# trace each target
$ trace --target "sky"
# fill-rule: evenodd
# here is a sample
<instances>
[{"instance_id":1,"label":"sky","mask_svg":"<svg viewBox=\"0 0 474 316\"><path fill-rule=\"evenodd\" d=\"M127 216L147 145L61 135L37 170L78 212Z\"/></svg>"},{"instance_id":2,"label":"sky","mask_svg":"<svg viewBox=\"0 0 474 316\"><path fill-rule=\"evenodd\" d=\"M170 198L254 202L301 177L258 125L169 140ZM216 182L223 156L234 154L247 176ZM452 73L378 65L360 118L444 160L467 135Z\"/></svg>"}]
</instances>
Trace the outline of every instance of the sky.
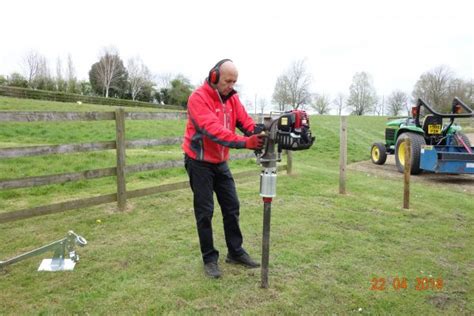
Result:
<instances>
[{"instance_id":1,"label":"sky","mask_svg":"<svg viewBox=\"0 0 474 316\"><path fill-rule=\"evenodd\" d=\"M16 0L3 3L0 10L0 75L8 75L13 72L23 72L24 58L29 51L36 51L47 58L52 74L56 71L56 62L59 57L64 67L70 53L79 79L87 79L91 65L99 60L104 48L115 47L125 64L129 58L139 57L153 74L183 74L194 85L200 84L215 63L224 58L232 58L239 71L238 88L242 101L248 106L263 99L270 104L276 80L296 61L303 60L312 78L311 92L328 95L332 100L339 92L347 95L355 72L365 71L370 74L377 95L387 97L395 89L410 93L421 74L441 65L448 65L457 77L467 80L474 78L474 39L473 14L474 2L470 0L431 1L403 0L354 1L346 0L285 0L260 1L242 0L237 1L191 0L148 1L96 0L69 1L49 0Z\"/></svg>"}]
</instances>

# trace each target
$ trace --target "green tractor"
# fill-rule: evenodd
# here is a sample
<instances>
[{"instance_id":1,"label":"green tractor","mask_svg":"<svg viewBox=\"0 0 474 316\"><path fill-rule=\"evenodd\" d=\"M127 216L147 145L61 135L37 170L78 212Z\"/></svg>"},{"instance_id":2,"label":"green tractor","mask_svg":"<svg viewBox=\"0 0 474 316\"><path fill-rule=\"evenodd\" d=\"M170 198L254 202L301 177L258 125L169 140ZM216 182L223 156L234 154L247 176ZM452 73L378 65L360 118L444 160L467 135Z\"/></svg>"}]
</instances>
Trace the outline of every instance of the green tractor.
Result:
<instances>
[{"instance_id":1,"label":"green tractor","mask_svg":"<svg viewBox=\"0 0 474 316\"><path fill-rule=\"evenodd\" d=\"M404 173L406 141L409 138L411 145L411 174L418 174L425 170L442 173L474 173L474 154L468 137L461 132L461 126L453 123L456 118L474 118L474 111L457 97L453 99L451 113L438 113L428 104L420 98L412 109L412 117L396 119L388 122L385 132L385 143L375 142L371 148L371 159L374 164L382 165L386 162L387 154L394 154L397 168L399 172ZM434 158L427 157L430 151L434 152ZM422 111L427 114L420 117ZM445 123L442 119L449 119ZM426 157L422 157L426 153Z\"/></svg>"}]
</instances>

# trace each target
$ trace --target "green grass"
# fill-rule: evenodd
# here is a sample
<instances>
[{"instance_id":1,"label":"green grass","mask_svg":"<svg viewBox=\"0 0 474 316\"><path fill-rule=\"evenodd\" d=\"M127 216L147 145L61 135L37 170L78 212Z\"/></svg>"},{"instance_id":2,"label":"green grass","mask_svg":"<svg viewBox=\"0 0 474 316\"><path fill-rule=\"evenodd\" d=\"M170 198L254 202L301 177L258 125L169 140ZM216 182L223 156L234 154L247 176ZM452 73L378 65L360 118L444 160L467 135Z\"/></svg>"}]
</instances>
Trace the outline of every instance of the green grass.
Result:
<instances>
[{"instance_id":1,"label":"green grass","mask_svg":"<svg viewBox=\"0 0 474 316\"><path fill-rule=\"evenodd\" d=\"M73 272L53 273L35 272L42 258L52 257L50 253L11 265L0 272L0 314L14 315L25 314L248 314L252 315L299 314L429 314L468 315L474 313L474 212L472 206L472 195L435 184L411 182L411 209L401 209L403 190L402 181L349 170L347 180L347 195L338 195L339 118L332 116L312 116L311 121L318 142L309 150L294 153L295 175L279 174L277 195L272 206L270 273L270 289L260 289L260 270L248 270L224 263L222 259L226 254L221 215L217 206L214 221L216 247L220 250L223 279L211 280L204 277L195 227L190 189L129 200L128 212L118 213L112 204L2 224L0 238L0 261L63 237L71 228L89 241L86 247L77 249L81 259ZM78 197L114 192L114 178L107 178L61 185L0 192L0 210L4 211ZM1 177L6 178L114 166L114 152L98 152L58 158L53 156L0 160ZM28 125L14 128L1 124L0 144L10 144L21 138L18 144L59 144L113 139L113 127L102 126L87 136L88 122L69 129L52 124L42 133ZM257 177L237 181L241 207L241 222L245 247L252 256L261 258L262 207ZM349 162L368 159L369 146L374 141L383 139L384 117L349 117ZM182 135L184 122L154 122L153 126L141 121L132 126L127 120L127 139ZM173 170L141 173L127 178L128 188L153 186L159 183L187 180L182 167ZM127 151L127 164L180 158L179 145ZM443 290L415 290L416 278L443 278ZM231 168L234 172L246 169L258 169L253 160L233 162ZM386 288L380 292L371 290L372 278L386 278ZM408 289L394 290L391 284L396 277L408 279Z\"/></svg>"}]
</instances>

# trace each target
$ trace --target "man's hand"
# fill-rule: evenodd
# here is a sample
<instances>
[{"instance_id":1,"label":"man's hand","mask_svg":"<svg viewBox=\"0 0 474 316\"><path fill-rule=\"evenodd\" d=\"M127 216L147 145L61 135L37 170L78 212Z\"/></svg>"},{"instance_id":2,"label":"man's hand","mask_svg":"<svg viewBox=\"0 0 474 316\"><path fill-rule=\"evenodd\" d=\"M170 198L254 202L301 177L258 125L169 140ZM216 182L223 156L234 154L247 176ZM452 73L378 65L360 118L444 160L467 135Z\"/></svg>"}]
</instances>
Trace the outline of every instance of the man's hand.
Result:
<instances>
[{"instance_id":1,"label":"man's hand","mask_svg":"<svg viewBox=\"0 0 474 316\"><path fill-rule=\"evenodd\" d=\"M245 144L245 148L249 149L258 150L262 149L263 147L266 135L262 134L253 134L255 135L251 135L247 140Z\"/></svg>"}]
</instances>

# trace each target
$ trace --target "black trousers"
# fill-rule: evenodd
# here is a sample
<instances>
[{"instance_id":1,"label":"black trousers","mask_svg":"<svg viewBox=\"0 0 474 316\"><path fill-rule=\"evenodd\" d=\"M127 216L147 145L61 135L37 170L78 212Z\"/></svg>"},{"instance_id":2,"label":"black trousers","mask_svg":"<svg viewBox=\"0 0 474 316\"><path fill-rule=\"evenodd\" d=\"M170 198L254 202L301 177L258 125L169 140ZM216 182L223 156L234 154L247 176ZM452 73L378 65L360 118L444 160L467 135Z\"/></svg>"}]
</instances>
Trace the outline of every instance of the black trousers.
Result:
<instances>
[{"instance_id":1,"label":"black trousers","mask_svg":"<svg viewBox=\"0 0 474 316\"><path fill-rule=\"evenodd\" d=\"M219 253L214 247L213 238L212 221L214 206L213 191L215 193L222 212L226 244L230 255L235 256L240 256L246 252L242 247L243 237L239 225L239 210L240 206L233 177L226 162L217 164L194 160L185 155L185 167L189 176L190 181L190 185L194 195L193 203L196 222L202 256L204 263L214 262L218 261Z\"/></svg>"}]
</instances>

